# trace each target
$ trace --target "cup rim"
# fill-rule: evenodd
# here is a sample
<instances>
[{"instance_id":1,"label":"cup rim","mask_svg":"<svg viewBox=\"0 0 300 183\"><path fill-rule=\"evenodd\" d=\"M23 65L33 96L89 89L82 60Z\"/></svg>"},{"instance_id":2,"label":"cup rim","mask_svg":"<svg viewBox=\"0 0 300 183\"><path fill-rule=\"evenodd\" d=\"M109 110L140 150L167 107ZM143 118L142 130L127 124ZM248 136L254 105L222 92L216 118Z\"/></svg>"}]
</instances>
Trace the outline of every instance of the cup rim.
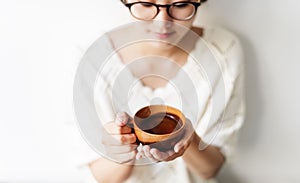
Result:
<instances>
[{"instance_id":1,"label":"cup rim","mask_svg":"<svg viewBox=\"0 0 300 183\"><path fill-rule=\"evenodd\" d=\"M149 136L156 137L162 137L167 136L165 137L173 136L180 132L185 128L186 120L186 119L183 113L178 109L174 107L167 105L147 105L138 110L134 115L133 121L134 127L135 128L136 128L140 131ZM163 108L167 109L164 111L168 112L168 110L175 111L177 112L175 115L177 115L180 119L182 122L182 123L181 127L176 130L171 132L172 133L160 134L155 134L147 132L143 130L139 127L135 121L136 118L138 113L147 108L149 108L149 107L159 108ZM175 113L170 113L173 114ZM178 113L179 113L179 115L177 114ZM156 114L155 112L154 114ZM152 113L151 115L153 115Z\"/></svg>"}]
</instances>

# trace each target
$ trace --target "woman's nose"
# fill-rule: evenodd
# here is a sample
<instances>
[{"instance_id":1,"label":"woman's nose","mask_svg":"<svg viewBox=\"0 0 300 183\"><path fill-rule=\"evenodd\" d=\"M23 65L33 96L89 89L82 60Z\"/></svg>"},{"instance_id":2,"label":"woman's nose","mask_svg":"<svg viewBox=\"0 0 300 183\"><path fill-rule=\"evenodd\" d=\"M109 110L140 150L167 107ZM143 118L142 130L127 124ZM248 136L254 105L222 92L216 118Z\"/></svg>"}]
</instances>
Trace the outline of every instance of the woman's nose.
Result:
<instances>
[{"instance_id":1,"label":"woman's nose","mask_svg":"<svg viewBox=\"0 0 300 183\"><path fill-rule=\"evenodd\" d=\"M155 18L156 20L165 21L172 21L172 19L169 15L167 11L167 8L165 7L159 7L159 11L156 17Z\"/></svg>"}]
</instances>

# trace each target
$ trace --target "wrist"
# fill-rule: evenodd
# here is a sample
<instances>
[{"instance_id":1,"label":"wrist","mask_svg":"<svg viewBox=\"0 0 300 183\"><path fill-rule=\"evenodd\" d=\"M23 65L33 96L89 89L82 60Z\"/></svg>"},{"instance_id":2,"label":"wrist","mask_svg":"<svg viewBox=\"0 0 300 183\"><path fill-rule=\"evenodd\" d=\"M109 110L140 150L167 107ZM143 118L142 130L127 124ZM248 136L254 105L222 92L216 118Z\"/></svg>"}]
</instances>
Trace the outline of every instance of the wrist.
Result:
<instances>
[{"instance_id":1,"label":"wrist","mask_svg":"<svg viewBox=\"0 0 300 183\"><path fill-rule=\"evenodd\" d=\"M133 168L134 165L132 164L126 163L120 164L104 158L101 158L89 164L89 167L95 179L99 182L123 182L131 175ZM118 172L118 174L115 173Z\"/></svg>"},{"instance_id":2,"label":"wrist","mask_svg":"<svg viewBox=\"0 0 300 183\"><path fill-rule=\"evenodd\" d=\"M197 150L199 145L201 141L201 139L194 131L193 134L191 137L191 141L184 154L183 153L183 158L187 157L188 156L196 150Z\"/></svg>"}]
</instances>

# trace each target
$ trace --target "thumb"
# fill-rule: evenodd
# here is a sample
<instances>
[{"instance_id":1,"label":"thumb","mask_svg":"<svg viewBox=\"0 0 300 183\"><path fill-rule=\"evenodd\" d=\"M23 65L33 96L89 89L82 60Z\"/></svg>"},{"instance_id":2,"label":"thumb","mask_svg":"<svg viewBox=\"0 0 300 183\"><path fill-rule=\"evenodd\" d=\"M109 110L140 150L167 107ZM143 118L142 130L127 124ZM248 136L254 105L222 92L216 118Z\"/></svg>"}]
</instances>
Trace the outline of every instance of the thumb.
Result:
<instances>
[{"instance_id":1,"label":"thumb","mask_svg":"<svg viewBox=\"0 0 300 183\"><path fill-rule=\"evenodd\" d=\"M119 126L124 126L128 123L130 119L129 115L125 112L120 112L116 114L116 116L115 123Z\"/></svg>"},{"instance_id":2,"label":"thumb","mask_svg":"<svg viewBox=\"0 0 300 183\"><path fill-rule=\"evenodd\" d=\"M176 144L175 144L174 148L174 152L177 153L184 147L184 142L182 139L181 141Z\"/></svg>"}]
</instances>

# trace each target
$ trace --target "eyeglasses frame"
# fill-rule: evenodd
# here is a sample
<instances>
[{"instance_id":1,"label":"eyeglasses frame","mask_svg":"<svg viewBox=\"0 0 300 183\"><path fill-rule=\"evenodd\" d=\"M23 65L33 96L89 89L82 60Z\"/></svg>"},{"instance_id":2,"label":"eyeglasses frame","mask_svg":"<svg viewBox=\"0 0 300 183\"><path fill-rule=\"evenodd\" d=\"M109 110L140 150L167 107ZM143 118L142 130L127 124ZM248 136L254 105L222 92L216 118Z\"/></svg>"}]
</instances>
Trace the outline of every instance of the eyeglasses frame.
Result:
<instances>
[{"instance_id":1,"label":"eyeglasses frame","mask_svg":"<svg viewBox=\"0 0 300 183\"><path fill-rule=\"evenodd\" d=\"M140 1L131 3L127 3L123 0L121 0L122 3L127 7L128 7L132 16L140 20L142 20L147 21L152 20L158 15L160 11L160 7L165 8L166 8L168 16L172 18L173 19L181 21L186 21L192 19L195 15L199 6L201 5L201 1L197 2L187 1L180 1L169 4L157 4L150 2L144 2ZM131 9L132 5L137 4L141 4L139 3L143 3L155 6L157 10L157 12L155 16L153 16L153 18L148 20L142 19L139 18L132 14L132 13ZM169 11L171 6L175 5L173 4L178 4L181 3L187 3L191 4L195 7L195 11L194 14L189 17L185 19L179 19L172 16Z\"/></svg>"}]
</instances>

